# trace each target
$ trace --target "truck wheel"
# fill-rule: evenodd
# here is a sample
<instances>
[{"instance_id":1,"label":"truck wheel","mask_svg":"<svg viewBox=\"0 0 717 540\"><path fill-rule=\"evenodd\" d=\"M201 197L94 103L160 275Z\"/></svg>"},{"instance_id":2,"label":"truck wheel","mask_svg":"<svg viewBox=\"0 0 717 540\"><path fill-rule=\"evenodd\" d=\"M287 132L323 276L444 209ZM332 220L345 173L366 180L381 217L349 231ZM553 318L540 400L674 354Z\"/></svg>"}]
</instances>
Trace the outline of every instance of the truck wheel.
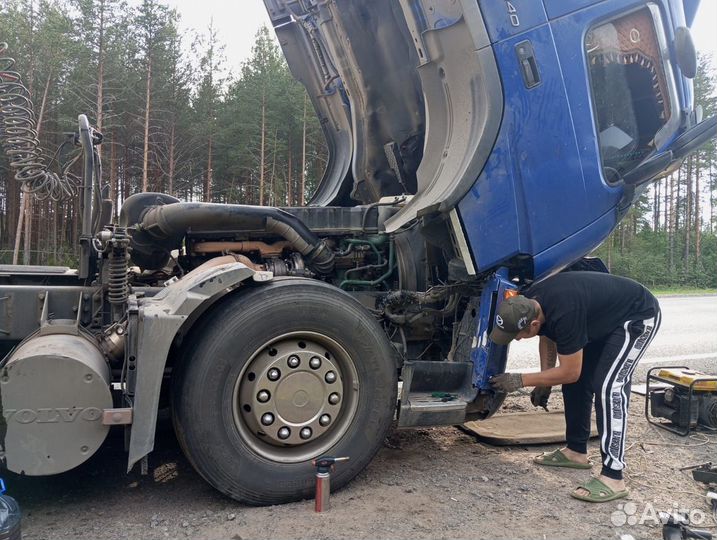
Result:
<instances>
[{"instance_id":1,"label":"truck wheel","mask_svg":"<svg viewBox=\"0 0 717 540\"><path fill-rule=\"evenodd\" d=\"M332 487L339 488L356 476L378 451L391 424L396 403L397 373L394 352L380 325L355 299L334 287L316 281L301 279L283 279L228 297L206 314L198 330L189 337L190 346L173 372L172 405L174 426L181 446L196 470L215 488L234 499L251 504L275 504L313 497L315 470L310 460L323 455L350 456L350 460L338 466L332 476Z\"/></svg>"}]
</instances>

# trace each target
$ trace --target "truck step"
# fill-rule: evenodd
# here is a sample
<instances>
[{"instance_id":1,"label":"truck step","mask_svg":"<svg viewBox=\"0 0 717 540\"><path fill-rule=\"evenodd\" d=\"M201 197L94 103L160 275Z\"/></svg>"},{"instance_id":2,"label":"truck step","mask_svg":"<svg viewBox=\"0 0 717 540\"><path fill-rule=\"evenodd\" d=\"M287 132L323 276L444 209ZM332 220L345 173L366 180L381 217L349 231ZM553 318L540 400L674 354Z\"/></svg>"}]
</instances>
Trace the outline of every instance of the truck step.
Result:
<instances>
[{"instance_id":1,"label":"truck step","mask_svg":"<svg viewBox=\"0 0 717 540\"><path fill-rule=\"evenodd\" d=\"M476 396L471 384L472 364L465 362L406 361L403 366L402 375L403 383L402 387L398 423L399 427L446 425L462 424L465 420L467 404Z\"/></svg>"}]
</instances>

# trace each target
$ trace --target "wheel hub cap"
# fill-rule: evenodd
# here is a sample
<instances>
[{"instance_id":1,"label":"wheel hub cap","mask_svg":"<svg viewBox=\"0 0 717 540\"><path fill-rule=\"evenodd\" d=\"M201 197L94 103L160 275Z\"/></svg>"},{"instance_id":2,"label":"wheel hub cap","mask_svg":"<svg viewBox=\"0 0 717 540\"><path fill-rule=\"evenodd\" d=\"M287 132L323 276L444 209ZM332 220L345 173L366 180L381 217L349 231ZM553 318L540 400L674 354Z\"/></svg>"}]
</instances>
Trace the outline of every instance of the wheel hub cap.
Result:
<instances>
[{"instance_id":1,"label":"wheel hub cap","mask_svg":"<svg viewBox=\"0 0 717 540\"><path fill-rule=\"evenodd\" d=\"M331 430L340 418L344 402L345 382L340 358L335 358L325 345L308 339L284 339L273 343L258 353L250 363L239 381L239 387L237 408L245 425L263 441L273 446L290 447L312 443Z\"/></svg>"}]
</instances>

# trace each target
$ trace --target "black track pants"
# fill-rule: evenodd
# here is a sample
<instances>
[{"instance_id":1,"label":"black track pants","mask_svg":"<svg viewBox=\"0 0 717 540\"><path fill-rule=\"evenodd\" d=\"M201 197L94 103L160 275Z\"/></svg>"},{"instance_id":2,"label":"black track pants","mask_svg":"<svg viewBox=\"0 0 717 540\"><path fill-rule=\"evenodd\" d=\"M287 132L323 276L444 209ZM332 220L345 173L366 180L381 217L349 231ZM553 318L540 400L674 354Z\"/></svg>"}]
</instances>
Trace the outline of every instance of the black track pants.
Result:
<instances>
[{"instance_id":1,"label":"black track pants","mask_svg":"<svg viewBox=\"0 0 717 540\"><path fill-rule=\"evenodd\" d=\"M634 370L643 354L659 329L661 318L659 309L651 319L628 321L602 341L588 344L583 351L583 365L581 375L577 382L563 385L567 447L577 452L586 453L590 430L590 419L593 399L595 395L595 407L602 459L602 475L621 480L625 465L624 458L631 379Z\"/></svg>"}]
</instances>

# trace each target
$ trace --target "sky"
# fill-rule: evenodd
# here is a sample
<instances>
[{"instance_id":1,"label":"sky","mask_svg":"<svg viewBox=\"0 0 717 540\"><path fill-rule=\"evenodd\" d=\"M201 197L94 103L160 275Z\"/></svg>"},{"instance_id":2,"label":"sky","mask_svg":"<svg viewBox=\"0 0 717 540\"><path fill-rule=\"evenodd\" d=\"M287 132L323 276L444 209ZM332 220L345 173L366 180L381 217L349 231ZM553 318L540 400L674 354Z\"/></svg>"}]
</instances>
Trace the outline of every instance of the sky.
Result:
<instances>
[{"instance_id":1,"label":"sky","mask_svg":"<svg viewBox=\"0 0 717 540\"><path fill-rule=\"evenodd\" d=\"M241 63L249 57L256 32L264 24L272 28L262 0L166 0L169 5L177 9L181 16L183 29L195 29L201 33L206 32L212 18L218 33L219 42L226 45L225 53L227 69L238 74ZM692 32L698 51L711 53L717 64L717 32L714 25L717 20L717 0L702 0Z\"/></svg>"}]
</instances>

